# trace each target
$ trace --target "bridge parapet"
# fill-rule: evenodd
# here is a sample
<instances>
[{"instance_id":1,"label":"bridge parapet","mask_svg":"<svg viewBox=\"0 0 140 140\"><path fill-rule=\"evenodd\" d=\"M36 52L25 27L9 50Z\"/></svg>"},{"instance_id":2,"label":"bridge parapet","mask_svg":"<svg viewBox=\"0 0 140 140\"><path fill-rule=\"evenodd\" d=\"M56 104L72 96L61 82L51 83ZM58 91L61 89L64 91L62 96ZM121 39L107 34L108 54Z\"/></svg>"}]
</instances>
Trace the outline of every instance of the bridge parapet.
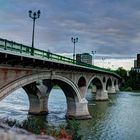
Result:
<instances>
[{"instance_id":1,"label":"bridge parapet","mask_svg":"<svg viewBox=\"0 0 140 140\"><path fill-rule=\"evenodd\" d=\"M35 48L34 49L34 55L33 57L31 53L32 48L26 45L25 45L11 41L9 41L5 39L0 38L0 48L1 50L10 52L17 55L17 54L21 55L21 54L23 55L32 57L37 58L48 60L52 60L64 63L66 63L79 66L84 67L88 67L86 68L91 69L95 71L107 73L111 74L119 78L121 78L120 76L113 71L108 69L103 68L95 66L96 65L91 65L86 63L80 62L64 56L59 55L49 52Z\"/></svg>"}]
</instances>

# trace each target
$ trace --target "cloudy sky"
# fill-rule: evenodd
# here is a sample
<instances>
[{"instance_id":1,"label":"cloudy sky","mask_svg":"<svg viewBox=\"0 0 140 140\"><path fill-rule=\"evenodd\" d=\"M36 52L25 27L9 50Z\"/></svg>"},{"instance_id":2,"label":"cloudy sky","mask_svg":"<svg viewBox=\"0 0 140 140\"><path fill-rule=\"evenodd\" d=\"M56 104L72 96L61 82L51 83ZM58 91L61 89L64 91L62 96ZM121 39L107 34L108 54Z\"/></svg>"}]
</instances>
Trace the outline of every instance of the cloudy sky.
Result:
<instances>
[{"instance_id":1,"label":"cloudy sky","mask_svg":"<svg viewBox=\"0 0 140 140\"><path fill-rule=\"evenodd\" d=\"M32 19L28 15L28 11L31 10L36 11L40 10L41 14L40 18L36 20L35 37L35 47L46 50L50 50L51 52L69 56L71 58L73 50L73 45L71 41L71 37L79 37L78 43L76 43L76 52L81 53L95 51L97 52L95 56L95 64L103 65L100 58L105 57L104 63L110 67L122 66L128 69L133 65L133 59L135 58L137 53L140 53L140 0L0 0L0 37L22 43L27 45L31 45L32 25Z\"/></svg>"}]
</instances>

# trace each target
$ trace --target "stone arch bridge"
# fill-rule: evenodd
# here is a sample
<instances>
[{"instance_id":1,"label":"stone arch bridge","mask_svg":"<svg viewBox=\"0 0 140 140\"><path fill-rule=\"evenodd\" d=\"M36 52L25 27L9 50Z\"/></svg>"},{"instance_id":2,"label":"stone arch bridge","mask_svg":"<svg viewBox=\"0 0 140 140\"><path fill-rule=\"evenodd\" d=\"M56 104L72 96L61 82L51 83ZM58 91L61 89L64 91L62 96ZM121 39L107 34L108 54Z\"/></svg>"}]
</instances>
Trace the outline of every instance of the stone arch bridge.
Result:
<instances>
[{"instance_id":1,"label":"stone arch bridge","mask_svg":"<svg viewBox=\"0 0 140 140\"><path fill-rule=\"evenodd\" d=\"M48 114L48 98L51 90L53 86L58 85L63 91L66 97L67 105L67 111L66 116L69 118L85 119L90 117L87 104L87 100L85 99L85 95L89 86L94 88L93 89L96 94L96 100L108 100L108 93L116 93L119 89L119 84L120 76L112 71L83 63L77 62L75 60L54 54L42 51L43 50L34 49L34 56L30 55L31 51L30 47L20 44L1 39L0 42L0 100L4 99L7 96L14 91L19 88L23 88L26 92L29 98L29 104L30 102L29 111L30 114Z\"/></svg>"}]
</instances>

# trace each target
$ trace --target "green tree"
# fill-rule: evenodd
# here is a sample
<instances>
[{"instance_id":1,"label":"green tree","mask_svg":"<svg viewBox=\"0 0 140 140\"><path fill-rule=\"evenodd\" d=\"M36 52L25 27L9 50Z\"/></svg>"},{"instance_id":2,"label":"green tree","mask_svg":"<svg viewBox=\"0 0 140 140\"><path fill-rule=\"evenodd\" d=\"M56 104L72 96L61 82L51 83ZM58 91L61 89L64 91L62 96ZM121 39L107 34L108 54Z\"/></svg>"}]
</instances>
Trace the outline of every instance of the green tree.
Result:
<instances>
[{"instance_id":1,"label":"green tree","mask_svg":"<svg viewBox=\"0 0 140 140\"><path fill-rule=\"evenodd\" d=\"M119 67L116 71L116 73L120 75L122 78L126 80L127 78L127 72L123 67Z\"/></svg>"},{"instance_id":2,"label":"green tree","mask_svg":"<svg viewBox=\"0 0 140 140\"><path fill-rule=\"evenodd\" d=\"M118 74L122 77L121 85L121 89L124 90L129 90L127 89L132 90L130 89L135 90L140 90L140 73L138 73L138 72L133 70L132 68L129 72L124 69L124 68L121 67L117 69L116 72Z\"/></svg>"}]
</instances>

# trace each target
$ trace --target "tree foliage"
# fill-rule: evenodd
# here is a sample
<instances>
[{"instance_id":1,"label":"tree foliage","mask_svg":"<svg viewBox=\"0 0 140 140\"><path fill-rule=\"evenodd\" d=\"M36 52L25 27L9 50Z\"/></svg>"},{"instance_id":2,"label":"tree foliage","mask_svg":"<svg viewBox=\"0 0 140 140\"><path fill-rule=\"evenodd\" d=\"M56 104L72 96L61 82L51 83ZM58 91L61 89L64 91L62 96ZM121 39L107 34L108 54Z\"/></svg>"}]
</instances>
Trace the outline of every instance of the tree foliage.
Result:
<instances>
[{"instance_id":1,"label":"tree foliage","mask_svg":"<svg viewBox=\"0 0 140 140\"><path fill-rule=\"evenodd\" d=\"M139 73L136 71L132 69L129 71L127 71L121 67L117 69L116 72L117 73L122 77L121 85L121 89L124 90L132 90L130 89L135 90L140 90L140 73Z\"/></svg>"}]
</instances>

